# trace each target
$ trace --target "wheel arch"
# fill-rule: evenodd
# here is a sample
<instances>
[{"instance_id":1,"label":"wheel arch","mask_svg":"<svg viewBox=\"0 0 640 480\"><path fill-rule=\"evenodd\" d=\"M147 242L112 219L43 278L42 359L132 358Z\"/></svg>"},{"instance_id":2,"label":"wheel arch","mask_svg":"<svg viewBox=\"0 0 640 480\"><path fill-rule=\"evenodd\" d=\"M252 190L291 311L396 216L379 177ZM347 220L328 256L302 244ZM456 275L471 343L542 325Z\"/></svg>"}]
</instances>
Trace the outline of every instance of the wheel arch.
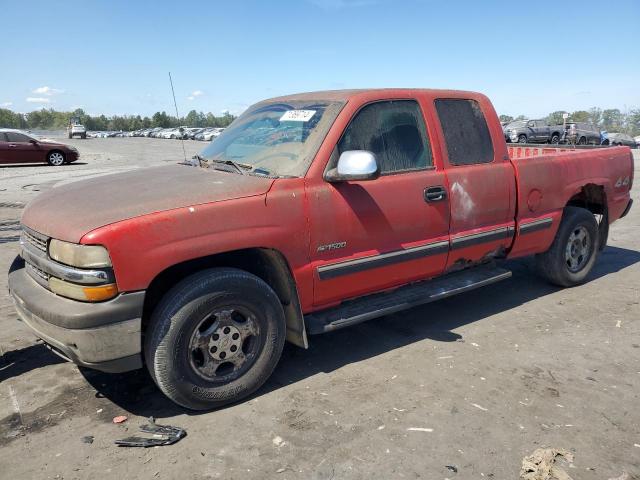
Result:
<instances>
[{"instance_id":1,"label":"wheel arch","mask_svg":"<svg viewBox=\"0 0 640 480\"><path fill-rule=\"evenodd\" d=\"M607 243L609 228L608 203L604 186L591 183L581 186L579 191L575 193L567 202L565 206L572 206L582 208L588 210L593 214L601 217L597 218L599 235L599 249L602 250Z\"/></svg>"},{"instance_id":2,"label":"wheel arch","mask_svg":"<svg viewBox=\"0 0 640 480\"><path fill-rule=\"evenodd\" d=\"M143 313L142 326L144 332L155 307L167 291L178 282L186 277L204 269L219 267L231 267L240 269L257 276L267 283L276 293L283 307L287 327L286 340L302 348L308 348L305 324L299 300L296 284L290 267L284 255L277 250L266 248L249 248L221 253L189 260L170 266L158 274L152 281L146 291Z\"/></svg>"}]
</instances>

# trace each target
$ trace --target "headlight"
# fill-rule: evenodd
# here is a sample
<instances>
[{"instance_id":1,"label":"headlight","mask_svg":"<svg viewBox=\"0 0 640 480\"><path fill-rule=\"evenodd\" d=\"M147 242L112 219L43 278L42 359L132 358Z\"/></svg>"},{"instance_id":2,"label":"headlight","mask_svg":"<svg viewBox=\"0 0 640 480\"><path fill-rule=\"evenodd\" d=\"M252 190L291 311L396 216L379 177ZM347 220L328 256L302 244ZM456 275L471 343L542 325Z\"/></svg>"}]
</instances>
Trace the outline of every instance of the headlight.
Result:
<instances>
[{"instance_id":1,"label":"headlight","mask_svg":"<svg viewBox=\"0 0 640 480\"><path fill-rule=\"evenodd\" d=\"M53 239L49 242L49 255L52 259L64 264L80 268L86 268L109 267L112 265L106 248L99 246L92 246L76 244Z\"/></svg>"}]
</instances>

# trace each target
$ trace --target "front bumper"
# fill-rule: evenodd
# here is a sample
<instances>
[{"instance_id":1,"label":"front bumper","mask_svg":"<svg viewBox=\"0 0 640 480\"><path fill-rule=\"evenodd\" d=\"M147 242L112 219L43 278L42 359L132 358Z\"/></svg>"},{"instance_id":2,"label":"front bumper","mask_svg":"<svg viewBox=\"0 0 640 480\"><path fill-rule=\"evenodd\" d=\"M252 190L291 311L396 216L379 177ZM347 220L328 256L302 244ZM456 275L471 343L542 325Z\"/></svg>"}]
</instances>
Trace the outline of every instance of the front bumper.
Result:
<instances>
[{"instance_id":1,"label":"front bumper","mask_svg":"<svg viewBox=\"0 0 640 480\"><path fill-rule=\"evenodd\" d=\"M120 295L110 301L97 303L86 303L63 298L42 287L27 274L22 258L17 257L10 269L8 283L10 294L15 304L17 312L22 321L57 354L79 365L107 372L124 372L142 367L141 346L141 321L144 298L144 291Z\"/></svg>"}]
</instances>

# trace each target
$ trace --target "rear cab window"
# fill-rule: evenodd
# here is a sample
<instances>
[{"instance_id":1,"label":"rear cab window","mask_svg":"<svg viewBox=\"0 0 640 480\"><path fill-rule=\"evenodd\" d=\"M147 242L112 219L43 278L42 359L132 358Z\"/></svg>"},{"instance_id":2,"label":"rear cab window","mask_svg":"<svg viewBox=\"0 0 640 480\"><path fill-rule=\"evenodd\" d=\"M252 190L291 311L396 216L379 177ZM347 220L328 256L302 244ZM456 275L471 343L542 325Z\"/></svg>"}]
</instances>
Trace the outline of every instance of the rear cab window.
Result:
<instances>
[{"instance_id":1,"label":"rear cab window","mask_svg":"<svg viewBox=\"0 0 640 480\"><path fill-rule=\"evenodd\" d=\"M443 132L450 164L455 166L491 163L494 158L494 151L490 133L485 117L477 101L469 99L435 99L436 110Z\"/></svg>"}]
</instances>

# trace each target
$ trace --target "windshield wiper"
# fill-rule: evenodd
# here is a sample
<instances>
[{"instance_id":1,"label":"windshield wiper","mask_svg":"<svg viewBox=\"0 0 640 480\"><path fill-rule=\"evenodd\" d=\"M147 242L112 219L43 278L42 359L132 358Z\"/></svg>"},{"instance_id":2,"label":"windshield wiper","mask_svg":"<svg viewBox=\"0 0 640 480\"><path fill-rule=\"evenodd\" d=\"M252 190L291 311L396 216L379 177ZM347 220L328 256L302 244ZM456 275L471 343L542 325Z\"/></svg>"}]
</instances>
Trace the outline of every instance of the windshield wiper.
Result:
<instances>
[{"instance_id":1,"label":"windshield wiper","mask_svg":"<svg viewBox=\"0 0 640 480\"><path fill-rule=\"evenodd\" d=\"M225 160L212 159L212 163L213 162L220 164L230 165L234 167L241 175L245 175L244 169L246 169L250 170L253 168L251 165L240 163L234 161L229 159Z\"/></svg>"}]
</instances>

